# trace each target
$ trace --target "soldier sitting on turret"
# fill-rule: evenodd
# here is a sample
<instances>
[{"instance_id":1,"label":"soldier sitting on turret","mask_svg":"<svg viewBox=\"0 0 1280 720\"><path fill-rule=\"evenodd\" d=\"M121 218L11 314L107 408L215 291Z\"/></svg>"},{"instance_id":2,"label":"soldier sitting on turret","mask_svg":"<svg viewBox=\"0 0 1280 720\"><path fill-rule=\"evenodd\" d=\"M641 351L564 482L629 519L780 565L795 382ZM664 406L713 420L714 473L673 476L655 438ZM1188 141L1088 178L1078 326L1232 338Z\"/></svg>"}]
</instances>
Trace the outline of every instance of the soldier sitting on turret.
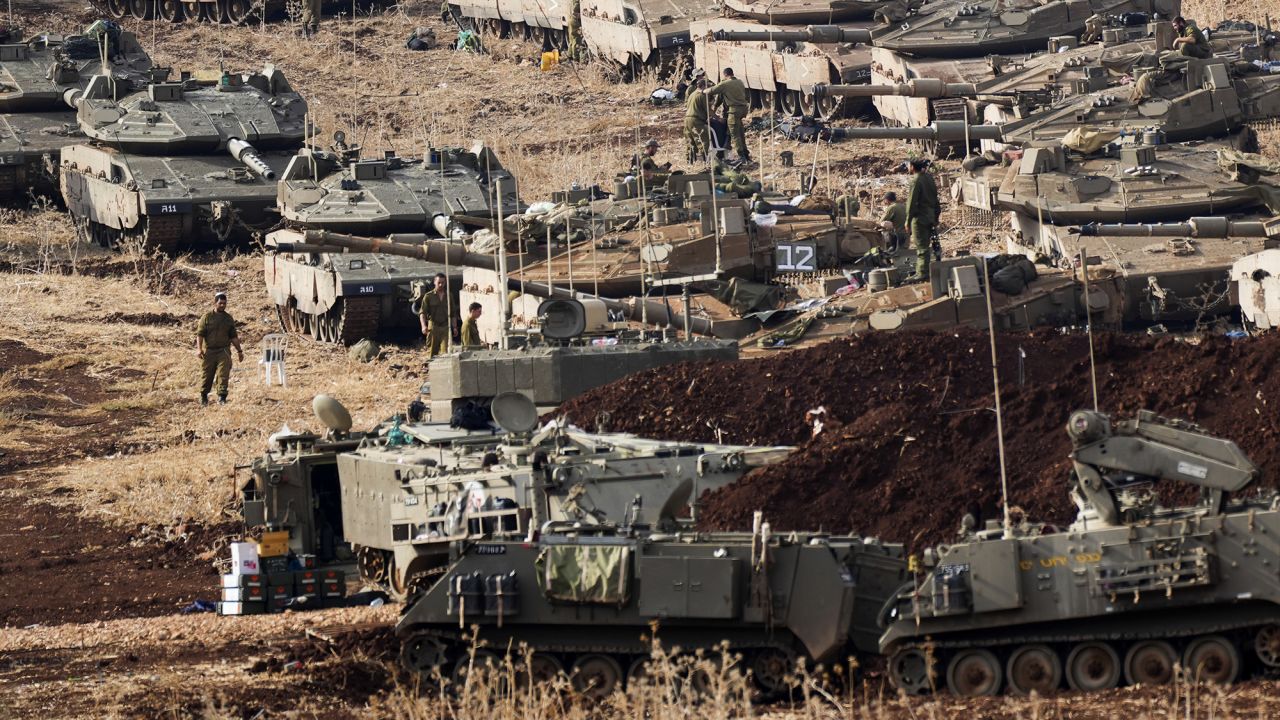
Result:
<instances>
[{"instance_id":1,"label":"soldier sitting on turret","mask_svg":"<svg viewBox=\"0 0 1280 720\"><path fill-rule=\"evenodd\" d=\"M646 186L651 187L665 184L670 176L671 166L670 161L659 165L654 158L659 147L658 140L651 138L646 142L641 154L633 158L632 174L642 175Z\"/></svg>"},{"instance_id":2,"label":"soldier sitting on turret","mask_svg":"<svg viewBox=\"0 0 1280 720\"><path fill-rule=\"evenodd\" d=\"M1189 22L1179 15L1172 23L1179 36L1173 40L1172 48L1184 56L1205 59L1212 57L1213 53L1207 39L1202 31L1193 22Z\"/></svg>"}]
</instances>

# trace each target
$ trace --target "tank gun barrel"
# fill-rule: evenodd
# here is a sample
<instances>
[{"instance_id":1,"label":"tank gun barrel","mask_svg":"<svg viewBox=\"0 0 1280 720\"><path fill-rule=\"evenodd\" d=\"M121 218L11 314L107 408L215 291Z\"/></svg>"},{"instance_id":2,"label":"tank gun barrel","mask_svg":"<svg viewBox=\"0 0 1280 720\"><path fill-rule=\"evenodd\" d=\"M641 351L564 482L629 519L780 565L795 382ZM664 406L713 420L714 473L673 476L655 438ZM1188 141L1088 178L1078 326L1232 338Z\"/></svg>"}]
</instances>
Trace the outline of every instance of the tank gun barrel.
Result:
<instances>
[{"instance_id":1,"label":"tank gun barrel","mask_svg":"<svg viewBox=\"0 0 1280 720\"><path fill-rule=\"evenodd\" d=\"M823 44L846 43L856 43L869 44L872 40L871 31L864 29L848 28L832 25L811 25L799 30L718 30L713 33L713 39L720 41L766 41L789 42L806 42Z\"/></svg>"},{"instance_id":2,"label":"tank gun barrel","mask_svg":"<svg viewBox=\"0 0 1280 720\"><path fill-rule=\"evenodd\" d=\"M898 96L924 98L970 97L978 95L977 87L971 83L948 83L932 78L912 79L906 83L898 84L874 85L819 84L814 87L814 97L832 96L853 97Z\"/></svg>"},{"instance_id":3,"label":"tank gun barrel","mask_svg":"<svg viewBox=\"0 0 1280 720\"><path fill-rule=\"evenodd\" d=\"M1083 236L1144 237L1187 237L1210 238L1251 237L1270 237L1272 233L1268 228L1266 222L1259 220L1234 221L1224 217L1194 217L1185 222L1146 224L1118 223L1114 224L1092 223L1080 227L1077 233Z\"/></svg>"},{"instance_id":4,"label":"tank gun barrel","mask_svg":"<svg viewBox=\"0 0 1280 720\"><path fill-rule=\"evenodd\" d=\"M498 259L493 255L468 252L462 245L421 234L393 234L384 239L357 236L312 229L303 233L288 230L278 231L268 236L267 246L281 252L315 252L314 248L339 248L354 252L381 253L419 259L433 263L472 267L497 271ZM631 298L623 300L607 299L542 283L510 280L509 287L539 297L576 299L587 298L599 299L612 311L621 312L631 320L639 321L644 318L654 326L681 326L686 320L662 302L643 298ZM690 318L692 332L703 335L714 335L713 323L706 318Z\"/></svg>"},{"instance_id":5,"label":"tank gun barrel","mask_svg":"<svg viewBox=\"0 0 1280 720\"><path fill-rule=\"evenodd\" d=\"M276 174L262 158L251 144L239 138L231 138L227 144L227 148L232 156L247 167L253 172L266 180L276 180Z\"/></svg>"},{"instance_id":6,"label":"tank gun barrel","mask_svg":"<svg viewBox=\"0 0 1280 720\"><path fill-rule=\"evenodd\" d=\"M1003 128L997 125L968 125L963 121L939 121L927 126L919 127L866 127L844 128L844 137L851 139L883 139L928 140L947 142L963 141L967 138L971 140L1001 140L1003 136Z\"/></svg>"}]
</instances>

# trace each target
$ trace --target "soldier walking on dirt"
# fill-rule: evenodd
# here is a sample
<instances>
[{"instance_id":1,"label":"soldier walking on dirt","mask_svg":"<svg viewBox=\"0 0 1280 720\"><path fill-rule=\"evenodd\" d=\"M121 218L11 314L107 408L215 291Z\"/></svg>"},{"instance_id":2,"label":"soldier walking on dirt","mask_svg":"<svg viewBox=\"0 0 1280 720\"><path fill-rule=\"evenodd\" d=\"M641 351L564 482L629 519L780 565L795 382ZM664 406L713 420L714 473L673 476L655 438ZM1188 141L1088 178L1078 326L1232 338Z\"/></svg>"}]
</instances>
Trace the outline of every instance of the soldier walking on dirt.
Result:
<instances>
[{"instance_id":1,"label":"soldier walking on dirt","mask_svg":"<svg viewBox=\"0 0 1280 720\"><path fill-rule=\"evenodd\" d=\"M308 36L316 34L322 17L321 0L302 0L302 17L303 33Z\"/></svg>"},{"instance_id":2,"label":"soldier walking on dirt","mask_svg":"<svg viewBox=\"0 0 1280 720\"><path fill-rule=\"evenodd\" d=\"M245 359L233 318L226 312L227 298L226 292L216 292L213 309L205 313L199 321L196 330L198 354L201 360L202 374L200 397L201 405L207 405L209 392L213 388L216 376L219 403L226 403L229 377L232 364L230 349L234 347L241 362Z\"/></svg>"},{"instance_id":3,"label":"soldier walking on dirt","mask_svg":"<svg viewBox=\"0 0 1280 720\"><path fill-rule=\"evenodd\" d=\"M705 77L700 76L695 78L687 93L686 108L684 119L684 133L688 151L688 161L692 164L705 157L711 152L708 124L710 102L705 92L707 85Z\"/></svg>"},{"instance_id":4,"label":"soldier walking on dirt","mask_svg":"<svg viewBox=\"0 0 1280 720\"><path fill-rule=\"evenodd\" d=\"M745 141L744 120L750 109L749 97L745 85L735 77L732 68L725 68L722 72L723 80L705 92L707 96L714 99L718 108L721 104L726 107L728 128L735 152L741 162L750 162L751 158Z\"/></svg>"},{"instance_id":5,"label":"soldier walking on dirt","mask_svg":"<svg viewBox=\"0 0 1280 720\"><path fill-rule=\"evenodd\" d=\"M929 280L929 268L932 249L931 245L940 212L937 187L932 175L927 171L928 161L921 159L909 160L909 166L912 177L906 207L906 214L910 228L914 248L917 254L915 274L906 279L910 282L920 282Z\"/></svg>"},{"instance_id":6,"label":"soldier walking on dirt","mask_svg":"<svg viewBox=\"0 0 1280 720\"><path fill-rule=\"evenodd\" d=\"M439 272L435 277L434 289L423 296L420 302L419 313L421 332L428 339L429 357L433 358L446 352L450 333L450 311L446 276Z\"/></svg>"}]
</instances>

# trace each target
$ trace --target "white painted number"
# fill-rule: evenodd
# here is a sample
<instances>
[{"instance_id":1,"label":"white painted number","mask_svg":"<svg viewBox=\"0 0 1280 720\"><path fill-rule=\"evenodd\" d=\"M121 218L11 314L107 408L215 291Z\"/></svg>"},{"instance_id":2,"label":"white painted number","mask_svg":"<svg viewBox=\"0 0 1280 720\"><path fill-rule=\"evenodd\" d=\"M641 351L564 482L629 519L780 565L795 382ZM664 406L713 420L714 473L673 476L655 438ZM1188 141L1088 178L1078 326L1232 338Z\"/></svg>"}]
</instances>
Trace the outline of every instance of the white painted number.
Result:
<instances>
[{"instance_id":1,"label":"white painted number","mask_svg":"<svg viewBox=\"0 0 1280 720\"><path fill-rule=\"evenodd\" d=\"M374 286L359 286L359 294L371 294L375 292Z\"/></svg>"},{"instance_id":2,"label":"white painted number","mask_svg":"<svg viewBox=\"0 0 1280 720\"><path fill-rule=\"evenodd\" d=\"M776 249L776 270L781 271L811 272L817 270L815 246L811 244L777 244Z\"/></svg>"},{"instance_id":3,"label":"white painted number","mask_svg":"<svg viewBox=\"0 0 1280 720\"><path fill-rule=\"evenodd\" d=\"M177 205L172 204L160 205L160 214L173 214L178 212L178 208Z\"/></svg>"}]
</instances>

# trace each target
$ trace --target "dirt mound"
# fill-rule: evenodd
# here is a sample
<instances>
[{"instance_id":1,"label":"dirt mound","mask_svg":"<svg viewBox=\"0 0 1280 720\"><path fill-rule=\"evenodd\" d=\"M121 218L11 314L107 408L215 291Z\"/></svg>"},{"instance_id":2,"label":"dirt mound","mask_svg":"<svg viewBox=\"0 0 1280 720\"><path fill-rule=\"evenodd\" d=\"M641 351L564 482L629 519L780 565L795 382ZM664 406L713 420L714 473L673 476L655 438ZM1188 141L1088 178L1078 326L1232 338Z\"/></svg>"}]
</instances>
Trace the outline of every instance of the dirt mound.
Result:
<instances>
[{"instance_id":1,"label":"dirt mound","mask_svg":"<svg viewBox=\"0 0 1280 720\"><path fill-rule=\"evenodd\" d=\"M674 439L761 444L786 443L801 446L785 463L753 472L734 485L704 497L700 521L710 529L749 528L752 511L763 510L775 529L854 530L916 545L950 538L965 510L998 518L1000 482L988 338L980 332L967 332L868 335L763 359L730 363L694 363L645 372L595 390L565 405L565 414L586 424L603 420L608 429ZM1280 376L1270 371L1280 354L1280 334L1246 340L1211 337L1197 343L1130 335L1095 336L1100 409L1127 418L1141 408L1193 421L1240 444L1263 471L1261 486L1280 487L1280 419L1272 402L1280 401ZM1075 513L1066 493L1070 444L1063 428L1070 411L1092 406L1086 336L1040 333L999 336L999 359L1011 503L1037 519L1062 523ZM822 430L815 438L805 412L823 406Z\"/></svg>"}]
</instances>

